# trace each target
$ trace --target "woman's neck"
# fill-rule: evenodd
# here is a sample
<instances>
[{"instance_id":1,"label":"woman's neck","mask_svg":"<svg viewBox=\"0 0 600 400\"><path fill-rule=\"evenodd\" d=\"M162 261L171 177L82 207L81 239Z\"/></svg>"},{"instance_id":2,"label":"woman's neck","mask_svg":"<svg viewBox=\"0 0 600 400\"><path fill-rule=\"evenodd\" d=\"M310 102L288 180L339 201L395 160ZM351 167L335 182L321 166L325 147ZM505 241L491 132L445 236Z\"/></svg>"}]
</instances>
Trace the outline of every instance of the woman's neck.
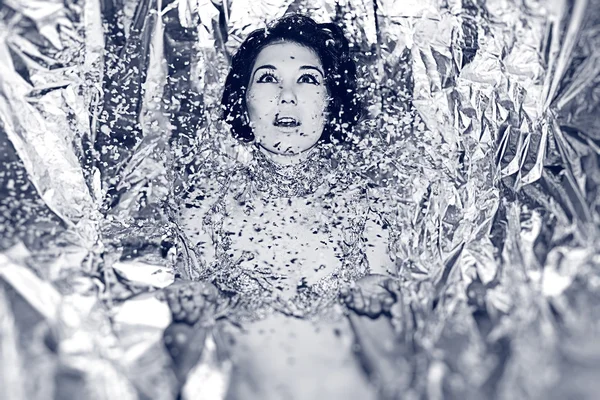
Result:
<instances>
[{"instance_id":1,"label":"woman's neck","mask_svg":"<svg viewBox=\"0 0 600 400\"><path fill-rule=\"evenodd\" d=\"M307 150L297 154L280 154L272 152L259 145L257 145L259 150L266 158L275 163L284 166L293 165L301 163L307 159L316 150L317 146L314 146Z\"/></svg>"}]
</instances>

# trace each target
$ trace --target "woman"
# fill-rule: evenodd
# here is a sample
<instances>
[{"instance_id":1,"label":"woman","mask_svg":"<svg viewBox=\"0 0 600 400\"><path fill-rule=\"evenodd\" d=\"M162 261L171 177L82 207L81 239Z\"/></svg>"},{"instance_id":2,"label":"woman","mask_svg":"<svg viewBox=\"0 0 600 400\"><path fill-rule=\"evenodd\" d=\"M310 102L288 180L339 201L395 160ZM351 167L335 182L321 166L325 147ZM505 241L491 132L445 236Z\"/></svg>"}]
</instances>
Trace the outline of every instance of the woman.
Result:
<instances>
[{"instance_id":1,"label":"woman","mask_svg":"<svg viewBox=\"0 0 600 400\"><path fill-rule=\"evenodd\" d=\"M233 136L244 143L251 154L250 161L236 164L223 179L196 179L179 217L179 224L187 239L190 251L201 267L194 270L194 280L212 283L179 283L170 289L167 296L175 322L165 333L165 343L177 361L181 380L197 358L191 343L204 337L200 326L215 326L216 314L225 317L219 328L231 339L229 349L234 367L228 399L309 399L320 398L367 399L376 397L376 392L357 363L353 348L356 338L347 319L348 310L374 318L389 313L397 297L393 283L385 279L386 269L394 267L387 253L388 234L381 227L365 182L351 169L349 135L361 115L355 87L356 68L349 55L348 42L335 24L318 24L308 17L293 15L281 19L269 29L255 31L247 38L233 58L222 101L225 120L231 127ZM392 328L386 320L375 327L353 316L354 331L373 331L392 339ZM228 311L218 310L224 302Z\"/></svg>"}]
</instances>

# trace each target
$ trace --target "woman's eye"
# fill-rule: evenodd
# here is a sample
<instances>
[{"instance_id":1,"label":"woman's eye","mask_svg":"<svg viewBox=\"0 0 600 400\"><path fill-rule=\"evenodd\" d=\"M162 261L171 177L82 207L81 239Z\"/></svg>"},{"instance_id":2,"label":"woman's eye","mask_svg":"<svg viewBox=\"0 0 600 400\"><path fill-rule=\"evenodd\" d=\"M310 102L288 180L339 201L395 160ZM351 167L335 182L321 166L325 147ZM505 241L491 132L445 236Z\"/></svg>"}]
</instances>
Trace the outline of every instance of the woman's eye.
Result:
<instances>
[{"instance_id":1,"label":"woman's eye","mask_svg":"<svg viewBox=\"0 0 600 400\"><path fill-rule=\"evenodd\" d=\"M262 75L261 75L257 81L259 83L276 83L277 81L276 77L272 74L270 73L266 73Z\"/></svg>"},{"instance_id":2,"label":"woman's eye","mask_svg":"<svg viewBox=\"0 0 600 400\"><path fill-rule=\"evenodd\" d=\"M318 78L310 74L305 74L301 76L298 81L300 83L307 83L316 85L320 85Z\"/></svg>"}]
</instances>

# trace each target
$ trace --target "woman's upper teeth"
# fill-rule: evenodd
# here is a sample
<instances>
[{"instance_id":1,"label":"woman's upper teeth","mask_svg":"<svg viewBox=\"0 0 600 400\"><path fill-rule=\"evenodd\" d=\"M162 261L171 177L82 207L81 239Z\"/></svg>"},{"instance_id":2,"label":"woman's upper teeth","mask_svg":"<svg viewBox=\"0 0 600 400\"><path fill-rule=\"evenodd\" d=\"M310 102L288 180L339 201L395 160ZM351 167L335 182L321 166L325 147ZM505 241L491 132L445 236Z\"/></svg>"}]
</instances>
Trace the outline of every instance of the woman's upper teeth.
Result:
<instances>
[{"instance_id":1,"label":"woman's upper teeth","mask_svg":"<svg viewBox=\"0 0 600 400\"><path fill-rule=\"evenodd\" d=\"M299 124L298 120L293 117L289 117L285 116L287 117L278 117L276 120L276 124L279 125L297 125Z\"/></svg>"}]
</instances>

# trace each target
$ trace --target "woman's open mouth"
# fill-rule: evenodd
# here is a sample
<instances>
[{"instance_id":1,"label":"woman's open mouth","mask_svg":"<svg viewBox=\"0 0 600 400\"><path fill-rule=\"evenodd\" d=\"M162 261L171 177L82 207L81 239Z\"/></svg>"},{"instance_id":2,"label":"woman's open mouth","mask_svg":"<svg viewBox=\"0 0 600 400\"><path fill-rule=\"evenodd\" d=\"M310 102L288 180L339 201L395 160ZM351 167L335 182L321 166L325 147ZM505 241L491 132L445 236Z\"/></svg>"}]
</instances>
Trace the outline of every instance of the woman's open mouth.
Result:
<instances>
[{"instance_id":1,"label":"woman's open mouth","mask_svg":"<svg viewBox=\"0 0 600 400\"><path fill-rule=\"evenodd\" d=\"M278 127L285 127L290 128L297 127L301 125L300 121L293 117L285 116L277 116L274 122L274 125Z\"/></svg>"}]
</instances>

